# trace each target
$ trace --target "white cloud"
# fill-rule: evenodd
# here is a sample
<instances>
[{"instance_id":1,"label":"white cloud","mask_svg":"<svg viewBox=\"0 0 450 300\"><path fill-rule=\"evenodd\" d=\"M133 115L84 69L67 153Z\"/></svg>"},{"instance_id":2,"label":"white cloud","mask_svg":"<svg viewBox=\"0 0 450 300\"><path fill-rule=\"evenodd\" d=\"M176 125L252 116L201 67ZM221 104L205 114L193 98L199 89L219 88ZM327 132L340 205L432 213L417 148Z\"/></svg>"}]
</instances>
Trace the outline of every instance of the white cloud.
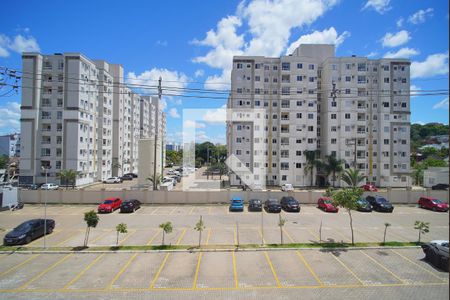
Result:
<instances>
[{"instance_id":1,"label":"white cloud","mask_svg":"<svg viewBox=\"0 0 450 300\"><path fill-rule=\"evenodd\" d=\"M405 18L401 17L396 21L396 26L400 28L401 26L402 28L404 21L404 19Z\"/></svg>"},{"instance_id":2,"label":"white cloud","mask_svg":"<svg viewBox=\"0 0 450 300\"><path fill-rule=\"evenodd\" d=\"M153 68L153 69L145 71L137 75L133 72L129 72L127 78L127 83L134 85L137 85L133 87L139 89L144 93L150 93L157 94L157 89L158 81L161 76L162 80L162 84L163 94L180 95L183 91L182 89L186 87L188 83L189 79L186 75L180 72L164 69Z\"/></svg>"},{"instance_id":3,"label":"white cloud","mask_svg":"<svg viewBox=\"0 0 450 300\"><path fill-rule=\"evenodd\" d=\"M168 44L169 43L165 40L158 40L156 43L157 46L166 47Z\"/></svg>"},{"instance_id":4,"label":"white cloud","mask_svg":"<svg viewBox=\"0 0 450 300\"><path fill-rule=\"evenodd\" d=\"M205 128L206 126L205 124L197 121L190 120L186 120L183 125L183 127L188 128Z\"/></svg>"},{"instance_id":5,"label":"white cloud","mask_svg":"<svg viewBox=\"0 0 450 300\"><path fill-rule=\"evenodd\" d=\"M6 134L20 131L20 104L16 102L8 102L4 105L0 106L0 114L3 118L0 118L0 134Z\"/></svg>"},{"instance_id":6,"label":"white cloud","mask_svg":"<svg viewBox=\"0 0 450 300\"><path fill-rule=\"evenodd\" d=\"M393 7L389 6L390 0L368 0L363 8L363 10L366 9L371 8L378 12L380 14L382 14L388 11Z\"/></svg>"},{"instance_id":7,"label":"white cloud","mask_svg":"<svg viewBox=\"0 0 450 300\"><path fill-rule=\"evenodd\" d=\"M449 68L448 62L449 56L448 52L444 53L440 53L429 55L425 60L421 62L413 61L410 68L411 78L427 77L431 77L437 75L444 75L448 74Z\"/></svg>"},{"instance_id":8,"label":"white cloud","mask_svg":"<svg viewBox=\"0 0 450 300\"><path fill-rule=\"evenodd\" d=\"M372 58L378 56L378 52L372 51L374 52L371 52L365 56L369 57L367 58Z\"/></svg>"},{"instance_id":9,"label":"white cloud","mask_svg":"<svg viewBox=\"0 0 450 300\"><path fill-rule=\"evenodd\" d=\"M206 123L213 124L217 123L221 124L225 123L226 119L226 105L223 105L223 106L217 109L211 110L207 110L203 116L203 121L208 122Z\"/></svg>"},{"instance_id":10,"label":"white cloud","mask_svg":"<svg viewBox=\"0 0 450 300\"><path fill-rule=\"evenodd\" d=\"M230 69L226 69L224 70L223 70L221 75L218 75L208 76L205 82L205 87L206 89L225 90L230 89L230 85L231 71Z\"/></svg>"},{"instance_id":11,"label":"white cloud","mask_svg":"<svg viewBox=\"0 0 450 300\"><path fill-rule=\"evenodd\" d=\"M384 58L409 58L412 56L418 55L420 53L419 50L414 49L405 47L406 48L402 48L395 52L387 52L384 56Z\"/></svg>"},{"instance_id":12,"label":"white cloud","mask_svg":"<svg viewBox=\"0 0 450 300\"><path fill-rule=\"evenodd\" d=\"M446 98L437 103L433 106L433 109L444 109L448 110L449 108L449 99L447 96Z\"/></svg>"},{"instance_id":13,"label":"white cloud","mask_svg":"<svg viewBox=\"0 0 450 300\"><path fill-rule=\"evenodd\" d=\"M35 38L30 36L28 38L23 36L19 34L15 36L14 40L12 42L9 46L10 49L20 54L23 52L39 52L40 48Z\"/></svg>"},{"instance_id":14,"label":"white cloud","mask_svg":"<svg viewBox=\"0 0 450 300\"><path fill-rule=\"evenodd\" d=\"M10 40L6 35L0 34L0 57L8 57L9 55L9 53L7 49L9 45L10 41Z\"/></svg>"},{"instance_id":15,"label":"white cloud","mask_svg":"<svg viewBox=\"0 0 450 300\"><path fill-rule=\"evenodd\" d=\"M202 69L198 69L197 71L196 69L194 76L196 77L200 77L204 76L204 70Z\"/></svg>"},{"instance_id":16,"label":"white cloud","mask_svg":"<svg viewBox=\"0 0 450 300\"><path fill-rule=\"evenodd\" d=\"M345 31L340 35L338 35L334 27L330 27L329 29L325 29L322 31L315 31L310 34L303 35L296 41L292 43L287 49L286 54L292 54L296 48L301 44L335 44L337 47L344 42L344 40L350 36L350 32Z\"/></svg>"},{"instance_id":17,"label":"white cloud","mask_svg":"<svg viewBox=\"0 0 450 300\"><path fill-rule=\"evenodd\" d=\"M171 108L169 111L169 113L170 117L175 118L180 118L180 116L176 108Z\"/></svg>"},{"instance_id":18,"label":"white cloud","mask_svg":"<svg viewBox=\"0 0 450 300\"><path fill-rule=\"evenodd\" d=\"M385 36L381 39L383 47L396 47L404 44L408 42L411 38L408 31L404 30L402 30L394 34L389 32L385 34Z\"/></svg>"},{"instance_id":19,"label":"white cloud","mask_svg":"<svg viewBox=\"0 0 450 300\"><path fill-rule=\"evenodd\" d=\"M408 17L408 22L412 23L413 24L418 24L423 23L425 22L427 17L429 17L433 16L433 8L427 8L426 10L422 10L422 9L413 14Z\"/></svg>"}]
</instances>

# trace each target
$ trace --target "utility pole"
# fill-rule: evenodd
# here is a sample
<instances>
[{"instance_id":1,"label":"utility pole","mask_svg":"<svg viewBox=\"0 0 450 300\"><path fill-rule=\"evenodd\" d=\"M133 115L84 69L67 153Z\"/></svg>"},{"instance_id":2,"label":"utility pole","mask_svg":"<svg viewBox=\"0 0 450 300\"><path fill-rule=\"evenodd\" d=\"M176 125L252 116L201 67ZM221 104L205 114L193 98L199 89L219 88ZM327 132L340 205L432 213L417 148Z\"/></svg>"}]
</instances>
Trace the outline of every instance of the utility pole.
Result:
<instances>
[{"instance_id":1,"label":"utility pole","mask_svg":"<svg viewBox=\"0 0 450 300\"><path fill-rule=\"evenodd\" d=\"M155 119L155 130L154 151L154 158L153 156L154 161L153 180L153 190L157 189L157 144L158 139L159 123L158 125L159 119L159 104L161 101L162 93L162 89L161 85L162 79L163 78L159 77L158 84L158 102L156 106Z\"/></svg>"}]
</instances>

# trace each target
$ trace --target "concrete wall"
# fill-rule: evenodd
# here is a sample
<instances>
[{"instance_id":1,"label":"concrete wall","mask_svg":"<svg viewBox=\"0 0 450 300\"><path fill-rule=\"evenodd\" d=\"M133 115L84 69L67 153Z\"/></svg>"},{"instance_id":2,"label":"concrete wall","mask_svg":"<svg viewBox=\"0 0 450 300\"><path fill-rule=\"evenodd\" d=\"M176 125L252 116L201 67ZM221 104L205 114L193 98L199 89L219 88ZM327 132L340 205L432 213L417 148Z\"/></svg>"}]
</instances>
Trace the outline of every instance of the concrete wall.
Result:
<instances>
[{"instance_id":1,"label":"concrete wall","mask_svg":"<svg viewBox=\"0 0 450 300\"><path fill-rule=\"evenodd\" d=\"M82 189L77 191L65 190L48 191L36 190L19 190L19 200L25 203L43 203L47 198L47 203L62 204L96 204L109 197L119 197L123 199L137 199L146 204L209 204L228 203L232 197L240 197L246 201L254 198L264 200L271 198L281 199L282 196L288 195L292 195L303 204L315 204L322 193L317 191L303 191L289 192L272 191L264 192L242 191L210 191L194 192L172 191L167 192L161 191L137 190L105 191L107 190L93 191L87 191ZM381 192L373 193L385 197L395 204L416 204L420 196L431 196L442 200L448 203L450 194L446 191L434 191L430 189L418 191L416 190L395 190L389 189L385 192ZM369 194L365 192L364 197Z\"/></svg>"}]
</instances>

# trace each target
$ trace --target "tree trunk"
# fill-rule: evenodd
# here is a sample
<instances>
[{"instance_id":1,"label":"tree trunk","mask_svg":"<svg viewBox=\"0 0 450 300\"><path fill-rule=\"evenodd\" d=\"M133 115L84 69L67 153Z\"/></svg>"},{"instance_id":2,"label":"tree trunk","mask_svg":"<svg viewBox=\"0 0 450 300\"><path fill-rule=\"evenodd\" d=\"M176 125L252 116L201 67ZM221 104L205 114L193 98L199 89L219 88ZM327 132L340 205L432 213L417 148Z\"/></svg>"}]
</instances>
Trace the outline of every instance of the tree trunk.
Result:
<instances>
[{"instance_id":1,"label":"tree trunk","mask_svg":"<svg viewBox=\"0 0 450 300\"><path fill-rule=\"evenodd\" d=\"M283 233L282 226L280 226L281 241L281 245L283 245Z\"/></svg>"},{"instance_id":2,"label":"tree trunk","mask_svg":"<svg viewBox=\"0 0 450 300\"><path fill-rule=\"evenodd\" d=\"M419 237L418 241L420 244L421 238L421 231L419 228Z\"/></svg>"},{"instance_id":3,"label":"tree trunk","mask_svg":"<svg viewBox=\"0 0 450 300\"><path fill-rule=\"evenodd\" d=\"M88 243L89 236L90 232L90 227L88 226L86 230L85 240L84 245L84 247L87 247Z\"/></svg>"},{"instance_id":4,"label":"tree trunk","mask_svg":"<svg viewBox=\"0 0 450 300\"><path fill-rule=\"evenodd\" d=\"M383 244L385 244L386 236L387 226L386 226L384 231Z\"/></svg>"},{"instance_id":5,"label":"tree trunk","mask_svg":"<svg viewBox=\"0 0 450 300\"><path fill-rule=\"evenodd\" d=\"M118 246L119 236L119 231L117 231L117 237L116 242L116 246Z\"/></svg>"},{"instance_id":6,"label":"tree trunk","mask_svg":"<svg viewBox=\"0 0 450 300\"><path fill-rule=\"evenodd\" d=\"M201 240L202 230L199 230L199 249L201 245Z\"/></svg>"},{"instance_id":7,"label":"tree trunk","mask_svg":"<svg viewBox=\"0 0 450 300\"><path fill-rule=\"evenodd\" d=\"M351 236L352 245L354 245L354 237L353 228L352 221L351 210L348 210L348 212L350 220Z\"/></svg>"},{"instance_id":8,"label":"tree trunk","mask_svg":"<svg viewBox=\"0 0 450 300\"><path fill-rule=\"evenodd\" d=\"M162 246L164 246L164 242L165 232L163 228L162 241Z\"/></svg>"},{"instance_id":9,"label":"tree trunk","mask_svg":"<svg viewBox=\"0 0 450 300\"><path fill-rule=\"evenodd\" d=\"M335 171L333 171L333 189L335 187L335 183L336 179Z\"/></svg>"},{"instance_id":10,"label":"tree trunk","mask_svg":"<svg viewBox=\"0 0 450 300\"><path fill-rule=\"evenodd\" d=\"M311 168L311 188L313 185L313 168Z\"/></svg>"}]
</instances>

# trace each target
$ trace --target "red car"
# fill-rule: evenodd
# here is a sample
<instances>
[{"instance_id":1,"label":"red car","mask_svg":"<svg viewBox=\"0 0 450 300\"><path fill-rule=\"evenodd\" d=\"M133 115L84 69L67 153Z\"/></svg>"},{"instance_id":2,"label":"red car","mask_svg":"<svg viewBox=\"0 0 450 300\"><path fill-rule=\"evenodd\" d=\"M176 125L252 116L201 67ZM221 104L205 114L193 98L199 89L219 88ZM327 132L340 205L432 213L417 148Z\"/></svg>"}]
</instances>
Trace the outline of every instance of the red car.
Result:
<instances>
[{"instance_id":1,"label":"red car","mask_svg":"<svg viewBox=\"0 0 450 300\"><path fill-rule=\"evenodd\" d=\"M102 203L98 206L98 213L112 213L114 210L119 209L122 203L122 200L119 198L108 198Z\"/></svg>"},{"instance_id":2,"label":"red car","mask_svg":"<svg viewBox=\"0 0 450 300\"><path fill-rule=\"evenodd\" d=\"M362 187L364 190L365 191L371 191L375 192L379 190L371 183L367 183L362 186Z\"/></svg>"},{"instance_id":3,"label":"red car","mask_svg":"<svg viewBox=\"0 0 450 300\"><path fill-rule=\"evenodd\" d=\"M420 197L419 201L418 199L418 204L420 208L424 208L433 210L434 211L441 211L445 212L448 211L449 207L447 203L443 202L442 201L435 198L429 197Z\"/></svg>"},{"instance_id":4,"label":"red car","mask_svg":"<svg viewBox=\"0 0 450 300\"><path fill-rule=\"evenodd\" d=\"M338 212L339 208L333 205L332 200L331 198L326 197L322 197L318 199L318 208L323 210L326 212Z\"/></svg>"}]
</instances>

